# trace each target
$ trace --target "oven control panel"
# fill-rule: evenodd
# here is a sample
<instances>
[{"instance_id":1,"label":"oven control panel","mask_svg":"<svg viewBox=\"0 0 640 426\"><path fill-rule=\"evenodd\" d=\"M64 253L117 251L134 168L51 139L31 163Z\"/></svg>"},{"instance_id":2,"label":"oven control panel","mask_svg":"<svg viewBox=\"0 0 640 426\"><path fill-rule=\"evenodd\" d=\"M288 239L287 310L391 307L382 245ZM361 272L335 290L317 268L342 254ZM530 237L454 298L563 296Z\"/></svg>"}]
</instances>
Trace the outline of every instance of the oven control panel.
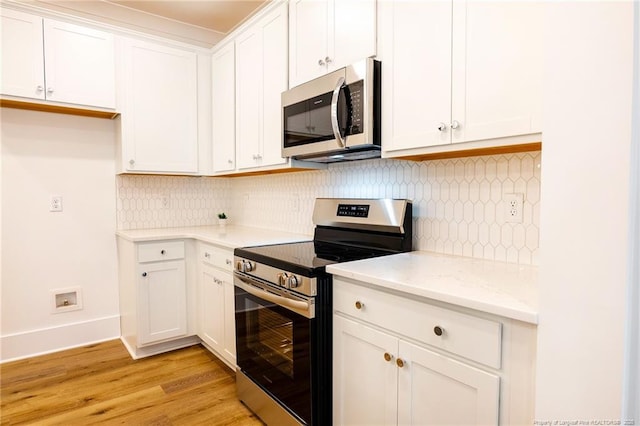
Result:
<instances>
[{"instance_id":1,"label":"oven control panel","mask_svg":"<svg viewBox=\"0 0 640 426\"><path fill-rule=\"evenodd\" d=\"M337 211L337 216L348 217L353 217L368 218L370 205L366 204L339 204Z\"/></svg>"},{"instance_id":2,"label":"oven control panel","mask_svg":"<svg viewBox=\"0 0 640 426\"><path fill-rule=\"evenodd\" d=\"M290 290L308 296L317 296L317 279L296 274L258 262L240 257L234 256L236 274L239 276L244 276L257 278L274 286Z\"/></svg>"}]
</instances>

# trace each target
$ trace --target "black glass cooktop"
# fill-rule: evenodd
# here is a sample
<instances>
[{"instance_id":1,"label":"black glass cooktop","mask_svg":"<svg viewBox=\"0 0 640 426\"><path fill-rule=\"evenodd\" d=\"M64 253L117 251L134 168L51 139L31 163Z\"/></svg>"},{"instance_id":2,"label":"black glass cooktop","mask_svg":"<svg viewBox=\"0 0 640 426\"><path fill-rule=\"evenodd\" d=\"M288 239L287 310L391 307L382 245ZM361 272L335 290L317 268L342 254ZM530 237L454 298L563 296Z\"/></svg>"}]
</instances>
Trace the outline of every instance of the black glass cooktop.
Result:
<instances>
[{"instance_id":1,"label":"black glass cooktop","mask_svg":"<svg viewBox=\"0 0 640 426\"><path fill-rule=\"evenodd\" d=\"M235 255L290 272L312 277L325 272L326 265L342 262L364 259L383 255L392 254L392 252L376 249L314 241L301 242L240 248L235 250Z\"/></svg>"}]
</instances>

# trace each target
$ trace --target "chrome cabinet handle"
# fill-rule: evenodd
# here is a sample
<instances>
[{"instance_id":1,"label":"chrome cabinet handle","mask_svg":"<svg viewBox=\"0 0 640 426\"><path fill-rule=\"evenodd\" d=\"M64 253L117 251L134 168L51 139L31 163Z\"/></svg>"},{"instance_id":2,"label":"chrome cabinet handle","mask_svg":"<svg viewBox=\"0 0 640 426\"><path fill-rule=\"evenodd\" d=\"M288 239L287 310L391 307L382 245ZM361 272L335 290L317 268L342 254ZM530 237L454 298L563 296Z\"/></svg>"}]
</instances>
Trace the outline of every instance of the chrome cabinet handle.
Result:
<instances>
[{"instance_id":1,"label":"chrome cabinet handle","mask_svg":"<svg viewBox=\"0 0 640 426\"><path fill-rule=\"evenodd\" d=\"M439 131L441 132L446 131L447 127L448 126L444 123L440 122L438 128Z\"/></svg>"},{"instance_id":2,"label":"chrome cabinet handle","mask_svg":"<svg viewBox=\"0 0 640 426\"><path fill-rule=\"evenodd\" d=\"M459 128L460 127L460 123L456 120L453 120L451 124L451 128L454 129L454 130Z\"/></svg>"},{"instance_id":3,"label":"chrome cabinet handle","mask_svg":"<svg viewBox=\"0 0 640 426\"><path fill-rule=\"evenodd\" d=\"M42 92L44 89L42 85L38 85L36 88L37 93L38 92Z\"/></svg>"},{"instance_id":4,"label":"chrome cabinet handle","mask_svg":"<svg viewBox=\"0 0 640 426\"><path fill-rule=\"evenodd\" d=\"M47 93L50 94L51 94L55 91L54 90L52 87L48 87L47 89Z\"/></svg>"},{"instance_id":5,"label":"chrome cabinet handle","mask_svg":"<svg viewBox=\"0 0 640 426\"><path fill-rule=\"evenodd\" d=\"M321 66L325 66L326 64L324 60L323 59L319 59L318 61L318 65Z\"/></svg>"},{"instance_id":6,"label":"chrome cabinet handle","mask_svg":"<svg viewBox=\"0 0 640 426\"><path fill-rule=\"evenodd\" d=\"M336 139L340 147L344 148L345 144L344 139L340 133L338 121L337 111L339 95L342 87L345 81L345 77L340 77L337 82L335 87L333 91L331 102L331 123L333 132Z\"/></svg>"},{"instance_id":7,"label":"chrome cabinet handle","mask_svg":"<svg viewBox=\"0 0 640 426\"><path fill-rule=\"evenodd\" d=\"M332 59L330 57L326 56L325 59L326 60L324 60L327 65L331 63L332 61Z\"/></svg>"}]
</instances>

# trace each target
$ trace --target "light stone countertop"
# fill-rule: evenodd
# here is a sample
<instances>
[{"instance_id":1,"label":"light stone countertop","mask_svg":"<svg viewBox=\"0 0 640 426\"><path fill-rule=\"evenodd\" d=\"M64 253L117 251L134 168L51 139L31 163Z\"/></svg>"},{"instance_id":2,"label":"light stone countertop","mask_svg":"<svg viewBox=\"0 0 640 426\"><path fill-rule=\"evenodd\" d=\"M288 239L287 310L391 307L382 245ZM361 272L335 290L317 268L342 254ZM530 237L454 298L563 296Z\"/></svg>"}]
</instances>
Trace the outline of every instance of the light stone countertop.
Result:
<instances>
[{"instance_id":1,"label":"light stone countertop","mask_svg":"<svg viewBox=\"0 0 640 426\"><path fill-rule=\"evenodd\" d=\"M448 255L422 251L415 251L388 256L331 265L327 266L327 271L335 275L356 280L384 289L388 289L414 296L444 302L533 324L538 323L537 300L537 284L538 270L536 266L523 265Z\"/></svg>"},{"instance_id":2,"label":"light stone countertop","mask_svg":"<svg viewBox=\"0 0 640 426\"><path fill-rule=\"evenodd\" d=\"M327 266L327 272L405 294L452 304L530 323L537 324L537 267L441 254L423 251L414 251L406 253L331 265ZM182 227L116 231L117 236L133 242L192 238L231 249L241 247L313 240L312 236L258 228L230 225L224 227L210 226Z\"/></svg>"},{"instance_id":3,"label":"light stone countertop","mask_svg":"<svg viewBox=\"0 0 640 426\"><path fill-rule=\"evenodd\" d=\"M118 230L116 235L129 241L140 242L173 239L185 239L190 238L232 249L239 247L306 241L313 240L312 236L258 228L230 225L222 226L214 225L212 226L202 226L148 229L136 230Z\"/></svg>"}]
</instances>

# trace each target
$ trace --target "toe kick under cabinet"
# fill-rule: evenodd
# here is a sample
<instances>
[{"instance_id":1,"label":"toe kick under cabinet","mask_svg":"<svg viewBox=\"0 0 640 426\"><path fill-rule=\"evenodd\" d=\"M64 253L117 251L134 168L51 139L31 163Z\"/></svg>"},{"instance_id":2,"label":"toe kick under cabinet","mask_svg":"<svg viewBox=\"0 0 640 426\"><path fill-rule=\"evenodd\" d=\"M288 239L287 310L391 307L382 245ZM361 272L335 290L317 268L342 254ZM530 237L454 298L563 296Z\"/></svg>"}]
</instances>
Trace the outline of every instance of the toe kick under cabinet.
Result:
<instances>
[{"instance_id":1,"label":"toe kick under cabinet","mask_svg":"<svg viewBox=\"0 0 640 426\"><path fill-rule=\"evenodd\" d=\"M144 242L134 243L118 237L121 326L122 340L133 358L140 358L194 344L199 341L195 332L195 322L190 306L194 304L195 293L189 284L188 276L192 275L188 252L194 250L191 241L175 240Z\"/></svg>"},{"instance_id":2,"label":"toe kick under cabinet","mask_svg":"<svg viewBox=\"0 0 640 426\"><path fill-rule=\"evenodd\" d=\"M533 387L535 344L535 327L530 324L400 293L392 293L359 281L334 276L334 371L333 382L334 425L378 424L391 425L432 425L453 424L463 425L533 424Z\"/></svg>"}]
</instances>

